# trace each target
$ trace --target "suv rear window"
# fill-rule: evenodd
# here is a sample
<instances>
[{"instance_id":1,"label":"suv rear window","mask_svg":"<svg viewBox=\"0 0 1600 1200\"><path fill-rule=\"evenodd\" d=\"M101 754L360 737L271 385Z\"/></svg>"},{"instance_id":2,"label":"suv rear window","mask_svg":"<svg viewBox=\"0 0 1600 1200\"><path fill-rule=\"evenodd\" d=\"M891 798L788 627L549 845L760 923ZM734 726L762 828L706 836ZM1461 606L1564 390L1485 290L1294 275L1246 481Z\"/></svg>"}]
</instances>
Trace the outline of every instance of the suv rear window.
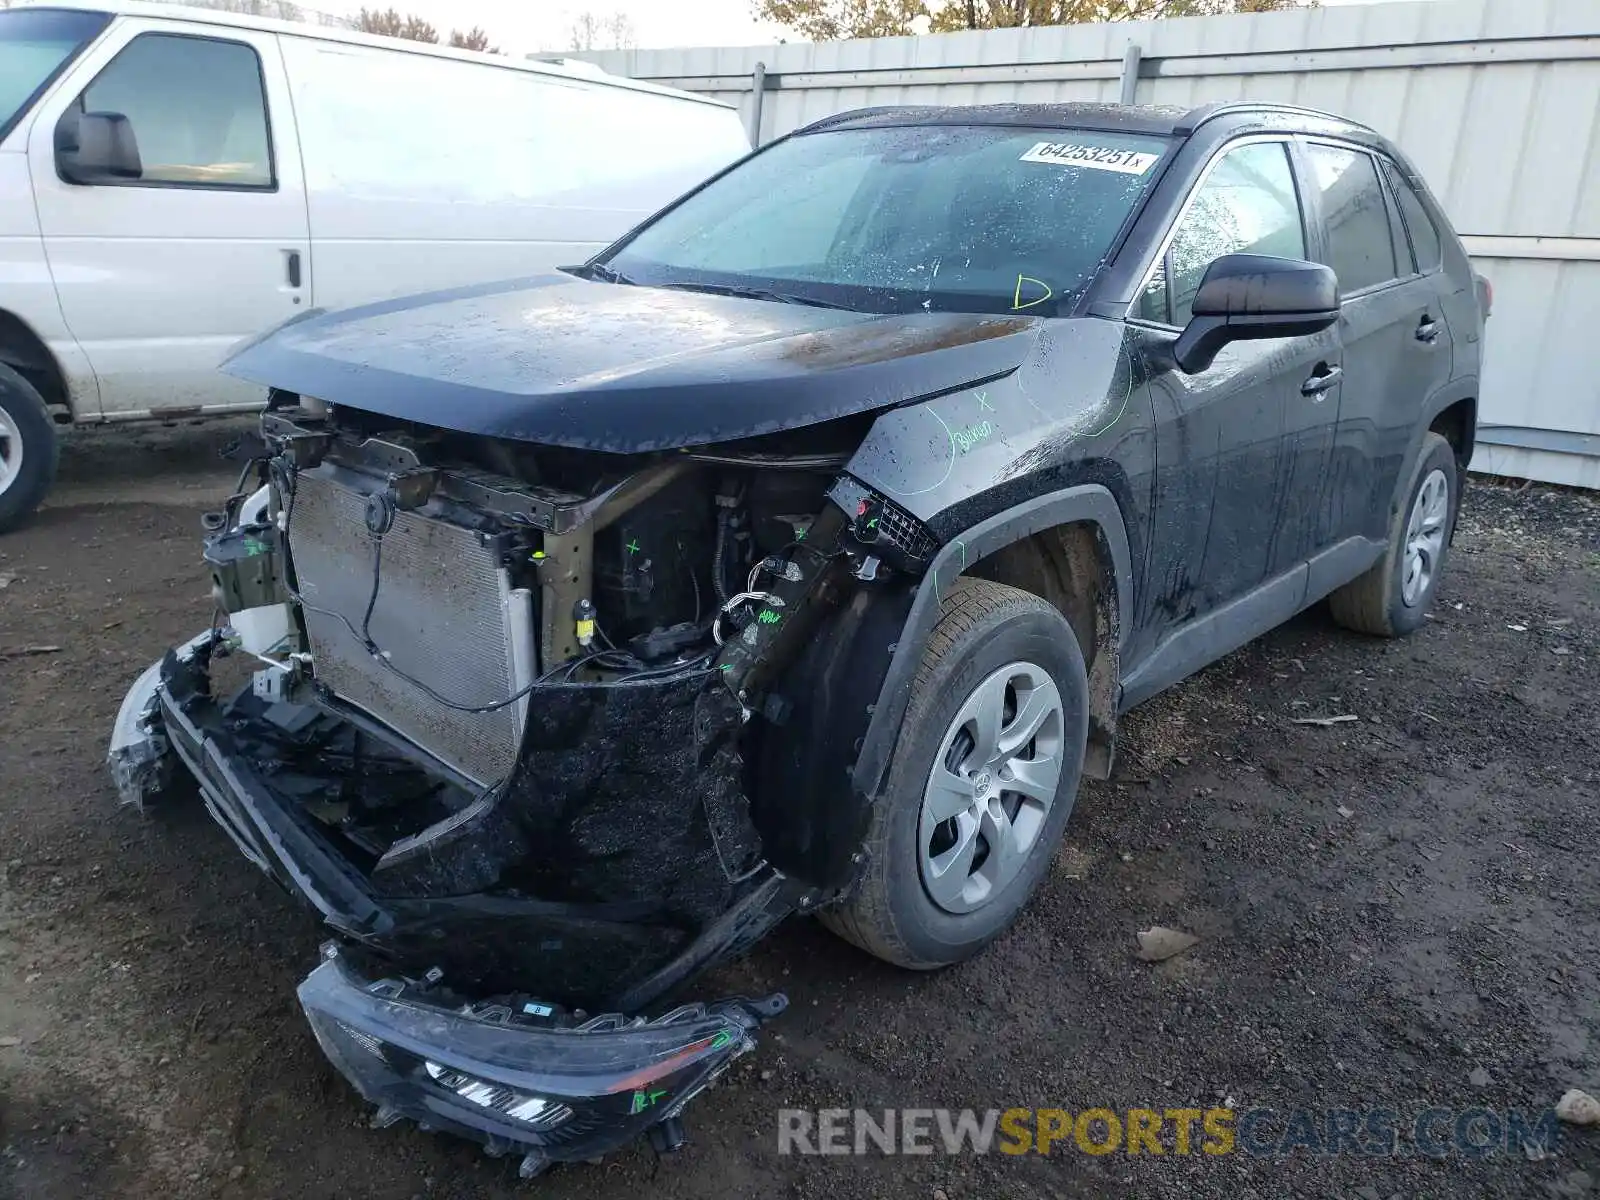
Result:
<instances>
[{"instance_id":1,"label":"suv rear window","mask_svg":"<svg viewBox=\"0 0 1600 1200\"><path fill-rule=\"evenodd\" d=\"M1327 264L1336 272L1342 295L1349 295L1396 279L1399 274L1384 192L1372 158L1368 153L1312 142L1306 148L1313 170L1314 181L1321 197L1321 212L1327 235Z\"/></svg>"},{"instance_id":2,"label":"suv rear window","mask_svg":"<svg viewBox=\"0 0 1600 1200\"><path fill-rule=\"evenodd\" d=\"M1409 235L1418 271L1425 274L1437 268L1442 260L1441 238L1423 203L1412 186L1392 164L1385 163L1385 170L1398 201L1406 229Z\"/></svg>"}]
</instances>

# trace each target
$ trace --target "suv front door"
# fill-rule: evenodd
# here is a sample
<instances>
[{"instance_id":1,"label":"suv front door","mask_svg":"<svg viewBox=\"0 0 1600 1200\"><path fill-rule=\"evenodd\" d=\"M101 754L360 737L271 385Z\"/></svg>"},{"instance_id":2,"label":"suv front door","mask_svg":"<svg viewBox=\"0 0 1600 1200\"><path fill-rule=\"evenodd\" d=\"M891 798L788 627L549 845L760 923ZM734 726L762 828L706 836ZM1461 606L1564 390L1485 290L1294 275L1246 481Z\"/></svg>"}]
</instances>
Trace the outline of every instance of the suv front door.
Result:
<instances>
[{"instance_id":1,"label":"suv front door","mask_svg":"<svg viewBox=\"0 0 1600 1200\"><path fill-rule=\"evenodd\" d=\"M1268 578L1289 572L1301 559L1281 552L1275 544L1281 510L1315 506L1321 487L1319 463L1303 464L1284 443L1288 414L1325 411L1331 432L1332 406L1314 407L1301 390L1305 380L1331 373L1337 380L1337 335L1330 331L1308 337L1231 343L1208 369L1193 376L1165 370L1150 381L1158 430L1156 511L1161 514L1152 532L1150 579L1156 622L1178 627L1260 587ZM1253 139L1231 144L1221 150L1195 188L1131 314L1134 321L1177 331L1189 321L1194 294L1207 267L1220 256L1242 251L1304 260L1310 253L1287 139ZM1278 618L1286 619L1299 605L1298 591Z\"/></svg>"},{"instance_id":2,"label":"suv front door","mask_svg":"<svg viewBox=\"0 0 1600 1200\"><path fill-rule=\"evenodd\" d=\"M1304 146L1309 177L1307 191L1321 233L1320 257L1339 276L1341 296L1340 334L1344 369L1331 462L1322 498L1316 549L1355 537L1381 541L1387 537L1391 501L1425 398L1450 378L1452 357L1451 339L1437 286L1438 240L1435 233L1430 263L1422 229L1415 235L1428 269L1421 272L1377 157L1369 151L1340 143L1309 141ZM1326 590L1343 579L1312 580L1313 590Z\"/></svg>"}]
</instances>

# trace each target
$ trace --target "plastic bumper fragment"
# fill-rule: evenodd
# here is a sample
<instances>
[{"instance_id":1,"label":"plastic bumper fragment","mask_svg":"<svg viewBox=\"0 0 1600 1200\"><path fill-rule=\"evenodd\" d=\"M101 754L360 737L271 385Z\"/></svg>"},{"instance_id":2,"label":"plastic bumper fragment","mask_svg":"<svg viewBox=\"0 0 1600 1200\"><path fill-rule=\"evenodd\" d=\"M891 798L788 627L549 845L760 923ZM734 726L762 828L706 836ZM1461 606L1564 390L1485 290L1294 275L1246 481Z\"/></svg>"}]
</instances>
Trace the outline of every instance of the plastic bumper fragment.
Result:
<instances>
[{"instance_id":1,"label":"plastic bumper fragment","mask_svg":"<svg viewBox=\"0 0 1600 1200\"><path fill-rule=\"evenodd\" d=\"M162 678L163 663L159 660L145 670L126 693L114 724L107 755L107 765L122 804L143 809L173 785L177 763L164 729L158 693ZM180 662L191 662L199 650L211 642L215 635L208 630L173 651Z\"/></svg>"}]
</instances>

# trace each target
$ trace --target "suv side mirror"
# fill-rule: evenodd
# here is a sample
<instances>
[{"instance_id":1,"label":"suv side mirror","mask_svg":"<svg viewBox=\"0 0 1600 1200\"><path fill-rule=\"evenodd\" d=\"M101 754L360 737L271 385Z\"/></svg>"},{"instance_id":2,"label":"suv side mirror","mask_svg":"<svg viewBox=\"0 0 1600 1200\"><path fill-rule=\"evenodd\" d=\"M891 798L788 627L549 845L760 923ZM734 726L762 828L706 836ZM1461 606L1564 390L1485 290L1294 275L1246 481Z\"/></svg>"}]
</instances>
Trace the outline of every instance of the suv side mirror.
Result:
<instances>
[{"instance_id":1,"label":"suv side mirror","mask_svg":"<svg viewBox=\"0 0 1600 1200\"><path fill-rule=\"evenodd\" d=\"M86 184L139 179L142 175L142 164L134 131L129 119L124 114L103 112L79 112L70 109L61 119L55 130L55 156L58 174L69 183Z\"/></svg>"},{"instance_id":2,"label":"suv side mirror","mask_svg":"<svg viewBox=\"0 0 1600 1200\"><path fill-rule=\"evenodd\" d=\"M1173 346L1172 353L1177 366L1188 375L1207 370L1223 347L1233 341L1303 336L1322 331L1336 322L1340 314L1337 277L1329 267L1305 261L1252 254L1229 254L1212 261L1203 277L1192 307L1192 318Z\"/></svg>"}]
</instances>

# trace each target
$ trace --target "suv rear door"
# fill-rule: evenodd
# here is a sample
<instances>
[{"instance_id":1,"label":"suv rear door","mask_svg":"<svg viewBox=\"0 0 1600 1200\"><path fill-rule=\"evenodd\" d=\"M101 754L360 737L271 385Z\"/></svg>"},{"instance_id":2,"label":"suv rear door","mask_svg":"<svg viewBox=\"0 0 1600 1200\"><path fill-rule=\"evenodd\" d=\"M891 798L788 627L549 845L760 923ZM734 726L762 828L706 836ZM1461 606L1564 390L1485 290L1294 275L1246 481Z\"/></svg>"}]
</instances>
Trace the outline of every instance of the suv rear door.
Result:
<instances>
[{"instance_id":1,"label":"suv rear door","mask_svg":"<svg viewBox=\"0 0 1600 1200\"><path fill-rule=\"evenodd\" d=\"M1337 424L1312 553L1356 535L1378 541L1386 538L1391 497L1425 398L1450 378L1452 359L1451 339L1438 291L1437 235L1427 270L1420 270L1377 155L1366 148L1330 140L1306 139L1303 148L1308 177L1305 192L1321 240L1321 260L1334 269L1340 281L1343 382L1338 390ZM1320 595L1345 580L1312 578L1311 595Z\"/></svg>"}]
</instances>

